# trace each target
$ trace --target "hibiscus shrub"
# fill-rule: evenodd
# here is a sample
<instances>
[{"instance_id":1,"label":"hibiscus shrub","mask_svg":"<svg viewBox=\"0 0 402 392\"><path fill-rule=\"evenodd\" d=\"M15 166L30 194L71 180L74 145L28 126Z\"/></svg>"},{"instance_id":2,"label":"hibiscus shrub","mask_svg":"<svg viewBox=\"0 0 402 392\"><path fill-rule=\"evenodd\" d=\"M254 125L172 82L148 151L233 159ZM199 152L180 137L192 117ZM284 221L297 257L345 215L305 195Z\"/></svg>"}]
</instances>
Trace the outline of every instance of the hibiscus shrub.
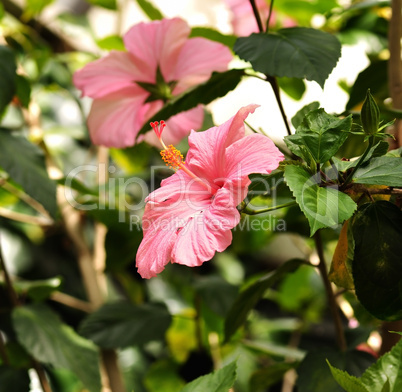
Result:
<instances>
[{"instance_id":1,"label":"hibiscus shrub","mask_svg":"<svg viewBox=\"0 0 402 392\"><path fill-rule=\"evenodd\" d=\"M0 6L0 295L0 391L225 392L297 391L302 392L343 391L401 391L402 275L402 83L400 2L354 1L221 0L202 13L203 1L189 1L199 19L215 21L207 26L192 26L175 6L161 1L84 0L67 2L3 0ZM335 67L350 46L367 54L365 68L352 80L340 80L336 95L327 91L326 82L337 77ZM261 101L255 91L257 84L271 93L274 101ZM311 90L320 87L322 94L315 101L306 98ZM328 101L344 101L342 109L334 113ZM115 23L118 32L99 39ZM213 120L221 110L229 114L222 120ZM262 127L257 120L258 113L266 118ZM281 138L276 126L288 134ZM131 16L135 21L122 27Z\"/></svg>"}]
</instances>

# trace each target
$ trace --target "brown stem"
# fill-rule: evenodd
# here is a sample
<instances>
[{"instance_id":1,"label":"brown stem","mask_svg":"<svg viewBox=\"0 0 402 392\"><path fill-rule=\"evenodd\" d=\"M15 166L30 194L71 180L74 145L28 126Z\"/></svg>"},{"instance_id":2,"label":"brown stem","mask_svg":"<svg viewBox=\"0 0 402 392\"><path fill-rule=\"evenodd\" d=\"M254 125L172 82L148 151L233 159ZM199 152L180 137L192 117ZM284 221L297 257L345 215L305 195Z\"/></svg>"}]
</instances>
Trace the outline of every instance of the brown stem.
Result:
<instances>
[{"instance_id":1,"label":"brown stem","mask_svg":"<svg viewBox=\"0 0 402 392\"><path fill-rule=\"evenodd\" d=\"M333 290L332 289L331 283L328 278L327 268L324 256L323 248L320 231L318 230L314 235L314 239L319 259L319 263L318 267L323 281L327 297L328 303L333 319L336 332L336 338L338 346L342 351L346 351L347 347L342 323L338 307Z\"/></svg>"},{"instance_id":2,"label":"brown stem","mask_svg":"<svg viewBox=\"0 0 402 392\"><path fill-rule=\"evenodd\" d=\"M287 117L281 100L280 91L278 83L276 77L266 75L267 80L270 84L273 90L279 109L287 131L287 135L291 135L291 131Z\"/></svg>"},{"instance_id":3,"label":"brown stem","mask_svg":"<svg viewBox=\"0 0 402 392\"><path fill-rule=\"evenodd\" d=\"M390 94L392 99L392 106L396 109L402 109L402 69L401 50L402 28L402 0L392 0L392 15L389 26L388 37L390 56L388 64L388 72L389 76L388 78ZM394 130L398 145L398 146L402 146L402 119L397 119L394 125Z\"/></svg>"},{"instance_id":4,"label":"brown stem","mask_svg":"<svg viewBox=\"0 0 402 392\"><path fill-rule=\"evenodd\" d=\"M264 32L264 30L260 15L258 9L256 5L255 0L249 0L252 7L253 11L258 27L258 28L260 32Z\"/></svg>"},{"instance_id":5,"label":"brown stem","mask_svg":"<svg viewBox=\"0 0 402 392\"><path fill-rule=\"evenodd\" d=\"M52 392L52 390L48 381L45 373L42 366L35 360L33 360L33 366L38 376L43 392Z\"/></svg>"}]
</instances>

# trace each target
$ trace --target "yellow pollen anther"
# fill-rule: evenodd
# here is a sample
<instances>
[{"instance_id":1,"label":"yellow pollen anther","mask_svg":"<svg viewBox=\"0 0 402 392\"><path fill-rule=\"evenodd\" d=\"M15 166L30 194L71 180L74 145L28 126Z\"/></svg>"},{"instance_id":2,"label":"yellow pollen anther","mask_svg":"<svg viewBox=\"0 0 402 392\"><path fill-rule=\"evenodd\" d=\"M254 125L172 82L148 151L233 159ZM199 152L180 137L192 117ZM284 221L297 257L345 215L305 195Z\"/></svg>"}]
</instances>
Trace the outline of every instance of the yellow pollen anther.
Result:
<instances>
[{"instance_id":1,"label":"yellow pollen anther","mask_svg":"<svg viewBox=\"0 0 402 392\"><path fill-rule=\"evenodd\" d=\"M185 164L183 156L180 151L173 146L174 145L170 145L165 149L160 152L160 153L164 162L165 162L167 166L176 170L180 168Z\"/></svg>"}]
</instances>

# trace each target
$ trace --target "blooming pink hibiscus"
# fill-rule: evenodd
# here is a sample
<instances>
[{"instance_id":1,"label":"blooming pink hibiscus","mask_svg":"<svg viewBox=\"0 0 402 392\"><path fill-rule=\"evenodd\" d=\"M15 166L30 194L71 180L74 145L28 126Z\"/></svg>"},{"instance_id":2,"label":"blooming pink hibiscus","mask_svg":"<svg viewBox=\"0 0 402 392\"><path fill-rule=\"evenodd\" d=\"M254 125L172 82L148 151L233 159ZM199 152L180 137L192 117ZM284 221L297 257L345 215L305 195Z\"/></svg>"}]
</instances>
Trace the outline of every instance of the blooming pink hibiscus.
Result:
<instances>
[{"instance_id":1,"label":"blooming pink hibiscus","mask_svg":"<svg viewBox=\"0 0 402 392\"><path fill-rule=\"evenodd\" d=\"M188 38L191 30L185 21L178 18L136 24L123 37L127 51L112 51L105 57L88 64L74 74L73 80L76 87L82 91L83 95L94 99L88 118L88 125L92 141L96 144L120 148L134 145L139 131L145 122L153 115L162 108L165 102L189 88L208 80L213 71L225 71L232 56L230 50L224 45L202 38ZM172 117L168 121L169 129L166 136L167 142L175 144L188 134L190 129L199 129L203 121L203 108L200 106ZM152 135L145 135L145 140L152 143L158 140Z\"/></svg>"},{"instance_id":2,"label":"blooming pink hibiscus","mask_svg":"<svg viewBox=\"0 0 402 392\"><path fill-rule=\"evenodd\" d=\"M164 160L170 165L178 170L170 177L162 181L161 187L148 196L143 219L143 240L138 250L136 259L138 271L143 278L150 278L162 271L169 262L183 264L189 266L198 266L213 257L216 251L221 252L229 246L232 240L231 230L239 223L240 217L237 207L246 196L250 180L247 176L252 173L268 173L277 168L283 156L271 140L267 137L260 134L245 135L244 121L248 115L254 111L257 105L250 105L239 110L236 115L220 126L196 133L192 131L189 137L189 150L184 164L182 154L172 146L166 147L161 153ZM160 140L164 124L159 128L153 123L154 130Z\"/></svg>"}]
</instances>

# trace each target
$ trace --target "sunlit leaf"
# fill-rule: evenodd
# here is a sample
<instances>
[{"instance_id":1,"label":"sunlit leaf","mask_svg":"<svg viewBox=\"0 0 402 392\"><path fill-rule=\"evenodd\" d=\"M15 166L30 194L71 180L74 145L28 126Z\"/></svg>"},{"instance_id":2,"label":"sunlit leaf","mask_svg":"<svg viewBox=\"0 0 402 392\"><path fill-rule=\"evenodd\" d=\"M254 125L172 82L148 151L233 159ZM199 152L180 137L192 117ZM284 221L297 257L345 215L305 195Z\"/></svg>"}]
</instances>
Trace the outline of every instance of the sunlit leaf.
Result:
<instances>
[{"instance_id":1,"label":"sunlit leaf","mask_svg":"<svg viewBox=\"0 0 402 392\"><path fill-rule=\"evenodd\" d=\"M213 41L221 43L224 45L228 46L229 48L233 48L237 38L233 35L225 35L214 29L206 27L193 27L190 34L190 38L193 37L201 37L206 38Z\"/></svg>"},{"instance_id":2,"label":"sunlit leaf","mask_svg":"<svg viewBox=\"0 0 402 392\"><path fill-rule=\"evenodd\" d=\"M302 167L296 166L286 166L285 171L285 178L296 199L298 204L308 220L310 227L310 235L312 236L318 229L326 227L332 227L350 218L353 214L357 207L356 203L347 195L333 188L320 186L316 176L311 176L309 172Z\"/></svg>"},{"instance_id":3,"label":"sunlit leaf","mask_svg":"<svg viewBox=\"0 0 402 392\"><path fill-rule=\"evenodd\" d=\"M227 392L233 385L236 379L236 362L233 362L223 368L218 370L211 374L206 375L198 378L185 386L180 392Z\"/></svg>"},{"instance_id":4,"label":"sunlit leaf","mask_svg":"<svg viewBox=\"0 0 402 392\"><path fill-rule=\"evenodd\" d=\"M136 0L137 3L144 13L152 20L160 20L164 18L163 14L155 7L151 1L145 0Z\"/></svg>"}]
</instances>

